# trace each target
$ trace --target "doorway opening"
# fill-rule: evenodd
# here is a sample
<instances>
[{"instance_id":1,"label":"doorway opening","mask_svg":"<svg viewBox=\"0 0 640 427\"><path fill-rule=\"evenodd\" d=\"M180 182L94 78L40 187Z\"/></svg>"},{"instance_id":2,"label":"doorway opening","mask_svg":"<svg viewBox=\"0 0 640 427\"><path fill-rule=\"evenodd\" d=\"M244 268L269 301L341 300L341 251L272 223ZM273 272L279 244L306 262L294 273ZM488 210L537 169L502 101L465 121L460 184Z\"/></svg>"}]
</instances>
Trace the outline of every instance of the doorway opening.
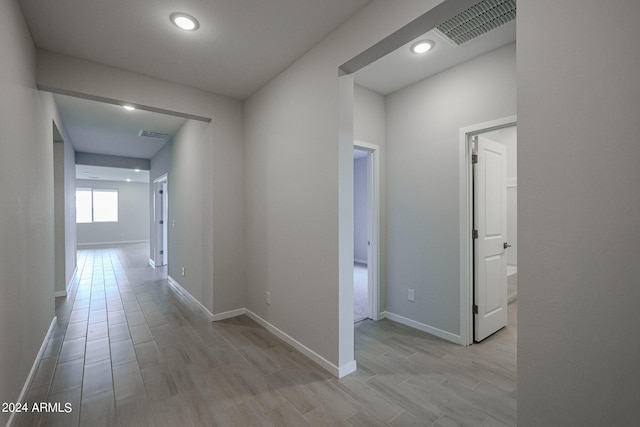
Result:
<instances>
[{"instance_id":1,"label":"doorway opening","mask_svg":"<svg viewBox=\"0 0 640 427\"><path fill-rule=\"evenodd\" d=\"M379 320L379 217L378 146L356 140L354 144L354 243L354 273L353 277L354 289L354 323L367 319Z\"/></svg>"},{"instance_id":2,"label":"doorway opening","mask_svg":"<svg viewBox=\"0 0 640 427\"><path fill-rule=\"evenodd\" d=\"M517 137L516 116L505 118L460 129L461 157L461 197L466 198L460 203L468 208L461 212L461 283L461 339L465 345L481 341L507 325L508 304L517 298Z\"/></svg>"},{"instance_id":3,"label":"doorway opening","mask_svg":"<svg viewBox=\"0 0 640 427\"><path fill-rule=\"evenodd\" d=\"M153 205L154 209L153 216L155 237L153 251L154 257L153 261L155 267L164 266L168 264L168 175L165 174L154 180L154 190Z\"/></svg>"}]
</instances>

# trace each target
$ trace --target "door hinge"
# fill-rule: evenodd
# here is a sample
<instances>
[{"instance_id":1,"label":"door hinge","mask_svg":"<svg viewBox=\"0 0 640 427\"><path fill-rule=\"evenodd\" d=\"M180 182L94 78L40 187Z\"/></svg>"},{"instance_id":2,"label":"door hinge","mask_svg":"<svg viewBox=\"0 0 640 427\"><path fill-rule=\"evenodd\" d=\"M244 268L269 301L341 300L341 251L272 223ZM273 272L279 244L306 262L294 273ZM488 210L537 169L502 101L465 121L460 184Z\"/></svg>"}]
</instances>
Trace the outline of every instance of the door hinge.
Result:
<instances>
[{"instance_id":1,"label":"door hinge","mask_svg":"<svg viewBox=\"0 0 640 427\"><path fill-rule=\"evenodd\" d=\"M159 224L161 225L165 223L164 222L163 220L159 220Z\"/></svg>"},{"instance_id":2,"label":"door hinge","mask_svg":"<svg viewBox=\"0 0 640 427\"><path fill-rule=\"evenodd\" d=\"M477 164L478 162L478 154L474 153L472 155L472 164Z\"/></svg>"},{"instance_id":3,"label":"door hinge","mask_svg":"<svg viewBox=\"0 0 640 427\"><path fill-rule=\"evenodd\" d=\"M163 255L165 253L163 252L165 251L161 250L159 251L160 255Z\"/></svg>"},{"instance_id":4,"label":"door hinge","mask_svg":"<svg viewBox=\"0 0 640 427\"><path fill-rule=\"evenodd\" d=\"M163 194L163 190L159 190L159 194Z\"/></svg>"},{"instance_id":5,"label":"door hinge","mask_svg":"<svg viewBox=\"0 0 640 427\"><path fill-rule=\"evenodd\" d=\"M475 303L472 308L473 315L474 314L478 314L478 307Z\"/></svg>"},{"instance_id":6,"label":"door hinge","mask_svg":"<svg viewBox=\"0 0 640 427\"><path fill-rule=\"evenodd\" d=\"M474 230L476 229L472 230L472 238L474 239L478 239L478 230Z\"/></svg>"}]
</instances>

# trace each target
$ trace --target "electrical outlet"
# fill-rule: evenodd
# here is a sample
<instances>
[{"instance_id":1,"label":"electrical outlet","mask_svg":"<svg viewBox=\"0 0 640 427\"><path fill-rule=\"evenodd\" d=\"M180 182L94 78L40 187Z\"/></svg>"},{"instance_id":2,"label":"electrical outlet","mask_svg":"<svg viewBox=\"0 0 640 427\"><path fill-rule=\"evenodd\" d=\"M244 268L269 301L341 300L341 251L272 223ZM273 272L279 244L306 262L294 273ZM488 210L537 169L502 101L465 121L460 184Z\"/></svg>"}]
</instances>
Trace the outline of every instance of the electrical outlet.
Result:
<instances>
[{"instance_id":1,"label":"electrical outlet","mask_svg":"<svg viewBox=\"0 0 640 427\"><path fill-rule=\"evenodd\" d=\"M415 300L415 296L414 289L408 289L408 300L414 302Z\"/></svg>"},{"instance_id":2,"label":"electrical outlet","mask_svg":"<svg viewBox=\"0 0 640 427\"><path fill-rule=\"evenodd\" d=\"M184 276L185 276L185 267L182 267L181 271L181 275Z\"/></svg>"},{"instance_id":3,"label":"electrical outlet","mask_svg":"<svg viewBox=\"0 0 640 427\"><path fill-rule=\"evenodd\" d=\"M266 304L269 305L270 305L271 301L270 299L271 295L269 291L266 291L265 295L266 297Z\"/></svg>"}]
</instances>

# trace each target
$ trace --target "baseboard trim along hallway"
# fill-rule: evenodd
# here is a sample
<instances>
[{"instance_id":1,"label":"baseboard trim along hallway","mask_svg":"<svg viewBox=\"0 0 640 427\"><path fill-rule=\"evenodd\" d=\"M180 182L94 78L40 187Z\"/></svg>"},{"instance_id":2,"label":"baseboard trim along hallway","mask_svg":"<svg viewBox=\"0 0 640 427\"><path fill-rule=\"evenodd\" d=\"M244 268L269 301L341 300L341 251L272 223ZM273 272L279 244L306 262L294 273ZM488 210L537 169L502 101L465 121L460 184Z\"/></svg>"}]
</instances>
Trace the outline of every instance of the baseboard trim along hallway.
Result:
<instances>
[{"instance_id":1,"label":"baseboard trim along hallway","mask_svg":"<svg viewBox=\"0 0 640 427\"><path fill-rule=\"evenodd\" d=\"M47 345L55 327L57 323L57 316L54 316L51 322L47 332L44 338L38 353L32 365L31 369L19 396L15 403L24 403L26 399L27 393L32 383L40 361L45 351ZM19 412L12 412L7 424L8 427L13 425L16 416Z\"/></svg>"}]
</instances>

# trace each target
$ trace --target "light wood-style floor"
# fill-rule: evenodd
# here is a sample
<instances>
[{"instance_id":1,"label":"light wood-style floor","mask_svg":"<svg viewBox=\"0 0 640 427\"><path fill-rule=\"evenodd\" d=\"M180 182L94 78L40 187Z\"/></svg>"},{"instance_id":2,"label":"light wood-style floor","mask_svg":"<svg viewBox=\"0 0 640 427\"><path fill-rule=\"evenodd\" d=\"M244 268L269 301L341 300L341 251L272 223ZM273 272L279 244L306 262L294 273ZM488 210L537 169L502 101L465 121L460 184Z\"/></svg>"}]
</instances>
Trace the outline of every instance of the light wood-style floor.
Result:
<instances>
[{"instance_id":1,"label":"light wood-style floor","mask_svg":"<svg viewBox=\"0 0 640 427\"><path fill-rule=\"evenodd\" d=\"M147 266L148 252L146 245L131 245L124 247L79 251L78 282L70 297L57 299L58 322L37 369L26 401L72 403L70 413L27 413L16 417L18 426L265 426L500 426L516 424L516 304L510 305L509 326L480 344L464 348L387 320L376 322L366 320L355 325L357 372L338 380L245 316L212 323L193 305L167 284L163 269L154 270Z\"/></svg>"}]
</instances>

